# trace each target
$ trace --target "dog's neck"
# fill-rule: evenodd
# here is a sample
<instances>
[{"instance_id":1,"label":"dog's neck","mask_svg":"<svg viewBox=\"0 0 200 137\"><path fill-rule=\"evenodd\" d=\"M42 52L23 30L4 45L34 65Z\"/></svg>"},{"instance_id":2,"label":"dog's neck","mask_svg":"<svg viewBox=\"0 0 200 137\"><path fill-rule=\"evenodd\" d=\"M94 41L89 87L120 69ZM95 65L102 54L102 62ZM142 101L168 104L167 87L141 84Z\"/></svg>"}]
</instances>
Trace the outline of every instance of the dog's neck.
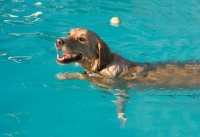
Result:
<instances>
[{"instance_id":1,"label":"dog's neck","mask_svg":"<svg viewBox=\"0 0 200 137\"><path fill-rule=\"evenodd\" d=\"M110 63L103 66L99 69L98 73L104 76L113 77L121 77L122 75L126 75L126 74L131 75L135 76L133 75L137 73L142 70L139 70L139 68L142 68L136 64L124 58L116 53L112 53L112 61Z\"/></svg>"},{"instance_id":2,"label":"dog's neck","mask_svg":"<svg viewBox=\"0 0 200 137\"><path fill-rule=\"evenodd\" d=\"M105 64L101 66L98 70L98 72L103 71L101 70L105 69L108 64Z\"/></svg>"},{"instance_id":3,"label":"dog's neck","mask_svg":"<svg viewBox=\"0 0 200 137\"><path fill-rule=\"evenodd\" d=\"M119 77L125 79L134 79L136 77L136 73L137 74L143 70L143 67L135 63L130 61L130 60L124 58L116 53L112 53L112 58L110 62L101 66L100 67L97 71L91 71L91 69L89 70L86 69L85 73L89 76L99 75L107 77Z\"/></svg>"}]
</instances>

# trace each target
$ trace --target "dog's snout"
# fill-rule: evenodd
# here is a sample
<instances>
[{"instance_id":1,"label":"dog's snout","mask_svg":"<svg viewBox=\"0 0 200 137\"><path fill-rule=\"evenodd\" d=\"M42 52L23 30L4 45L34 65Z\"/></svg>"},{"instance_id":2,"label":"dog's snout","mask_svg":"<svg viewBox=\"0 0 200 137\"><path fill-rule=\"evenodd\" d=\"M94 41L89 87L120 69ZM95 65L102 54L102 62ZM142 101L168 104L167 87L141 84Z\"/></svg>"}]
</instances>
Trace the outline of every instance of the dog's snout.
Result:
<instances>
[{"instance_id":1,"label":"dog's snout","mask_svg":"<svg viewBox=\"0 0 200 137\"><path fill-rule=\"evenodd\" d=\"M63 45L64 45L64 40L60 38L59 38L57 39L56 40L56 44Z\"/></svg>"}]
</instances>

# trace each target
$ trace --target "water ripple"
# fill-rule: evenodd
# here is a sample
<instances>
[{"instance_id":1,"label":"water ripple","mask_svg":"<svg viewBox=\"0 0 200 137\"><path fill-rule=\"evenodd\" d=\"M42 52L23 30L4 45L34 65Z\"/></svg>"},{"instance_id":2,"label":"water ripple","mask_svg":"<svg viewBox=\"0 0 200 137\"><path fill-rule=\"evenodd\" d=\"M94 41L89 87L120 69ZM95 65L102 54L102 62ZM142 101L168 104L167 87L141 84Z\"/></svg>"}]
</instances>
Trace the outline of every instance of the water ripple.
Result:
<instances>
[{"instance_id":1,"label":"water ripple","mask_svg":"<svg viewBox=\"0 0 200 137\"><path fill-rule=\"evenodd\" d=\"M12 12L24 12L26 10L22 9L12 9Z\"/></svg>"},{"instance_id":2,"label":"water ripple","mask_svg":"<svg viewBox=\"0 0 200 137\"><path fill-rule=\"evenodd\" d=\"M13 113L15 114L11 113L5 115L9 118L9 119L13 121L14 120L15 121L16 119L18 123L25 122L31 119L32 116L27 112L20 112L16 113Z\"/></svg>"},{"instance_id":3,"label":"water ripple","mask_svg":"<svg viewBox=\"0 0 200 137\"><path fill-rule=\"evenodd\" d=\"M4 31L6 30L1 30L2 33L9 36L22 37L27 37L38 36L39 34L39 32L26 33L22 33L8 32Z\"/></svg>"},{"instance_id":4,"label":"water ripple","mask_svg":"<svg viewBox=\"0 0 200 137\"><path fill-rule=\"evenodd\" d=\"M7 17L16 18L20 16L9 14L5 14L2 16Z\"/></svg>"},{"instance_id":5,"label":"water ripple","mask_svg":"<svg viewBox=\"0 0 200 137\"><path fill-rule=\"evenodd\" d=\"M33 5L37 6L41 6L42 4L42 2L37 2Z\"/></svg>"},{"instance_id":6,"label":"water ripple","mask_svg":"<svg viewBox=\"0 0 200 137\"><path fill-rule=\"evenodd\" d=\"M7 54L8 53L4 53L0 52L0 56L6 56Z\"/></svg>"},{"instance_id":7,"label":"water ripple","mask_svg":"<svg viewBox=\"0 0 200 137\"><path fill-rule=\"evenodd\" d=\"M33 24L41 20L42 19L37 16L44 14L42 13L44 12L39 11L34 13L33 13L29 15L23 16L25 19L24 21L24 19L20 20L12 20L14 19L12 18L16 18L20 16L9 14L7 14L7 13L2 16L6 17L11 17L12 19L7 19L2 22L12 25L22 25L29 24L27 25ZM16 9L12 9L16 12L21 12L23 11Z\"/></svg>"},{"instance_id":8,"label":"water ripple","mask_svg":"<svg viewBox=\"0 0 200 137\"><path fill-rule=\"evenodd\" d=\"M32 58L32 56L12 56L7 58L9 59L7 60L10 60L16 63L23 63Z\"/></svg>"},{"instance_id":9,"label":"water ripple","mask_svg":"<svg viewBox=\"0 0 200 137\"><path fill-rule=\"evenodd\" d=\"M8 137L29 137L28 133L27 135L25 131L22 132L18 132L8 133L4 133L3 136Z\"/></svg>"},{"instance_id":10,"label":"water ripple","mask_svg":"<svg viewBox=\"0 0 200 137\"><path fill-rule=\"evenodd\" d=\"M5 20L2 22L12 25L24 25L29 24L27 25L33 24L41 19L39 18L35 18L37 19L31 20L27 19L26 21L20 20Z\"/></svg>"},{"instance_id":11,"label":"water ripple","mask_svg":"<svg viewBox=\"0 0 200 137\"><path fill-rule=\"evenodd\" d=\"M33 36L37 36L38 32L34 33L8 33L8 35L15 36L21 36L26 37Z\"/></svg>"},{"instance_id":12,"label":"water ripple","mask_svg":"<svg viewBox=\"0 0 200 137\"><path fill-rule=\"evenodd\" d=\"M36 12L27 16L23 16L26 18L37 18L39 15L44 14L40 11L39 11L37 12Z\"/></svg>"},{"instance_id":13,"label":"water ripple","mask_svg":"<svg viewBox=\"0 0 200 137\"><path fill-rule=\"evenodd\" d=\"M24 0L12 0L12 2L24 2Z\"/></svg>"}]
</instances>

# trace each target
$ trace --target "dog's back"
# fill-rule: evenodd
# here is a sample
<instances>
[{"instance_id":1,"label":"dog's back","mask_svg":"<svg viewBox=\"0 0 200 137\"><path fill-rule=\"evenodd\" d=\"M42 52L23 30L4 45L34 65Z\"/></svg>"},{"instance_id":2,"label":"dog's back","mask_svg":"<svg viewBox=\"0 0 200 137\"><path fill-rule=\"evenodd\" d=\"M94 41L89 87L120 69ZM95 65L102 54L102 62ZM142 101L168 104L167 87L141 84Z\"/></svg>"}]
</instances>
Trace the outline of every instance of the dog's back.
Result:
<instances>
[{"instance_id":1,"label":"dog's back","mask_svg":"<svg viewBox=\"0 0 200 137\"><path fill-rule=\"evenodd\" d=\"M89 78L88 76L88 80L102 87L104 87L114 89L116 88L121 89L129 88L138 89L152 88L163 89L168 89L172 88L177 89L200 88L200 62L196 61L181 62L169 61L171 62L145 63L140 63L132 62L126 59L119 55L115 54L112 54L115 56L113 62L106 66L103 70L99 72L100 76L97 74Z\"/></svg>"},{"instance_id":2,"label":"dog's back","mask_svg":"<svg viewBox=\"0 0 200 137\"><path fill-rule=\"evenodd\" d=\"M171 62L161 63L151 64L141 63L140 65L144 67L143 71L139 73L138 78L140 84L138 85L142 85L146 87L150 87L165 88L163 89L170 88L195 88L200 88L200 63L198 62L194 62L190 61L192 62L179 63L181 62Z\"/></svg>"}]
</instances>

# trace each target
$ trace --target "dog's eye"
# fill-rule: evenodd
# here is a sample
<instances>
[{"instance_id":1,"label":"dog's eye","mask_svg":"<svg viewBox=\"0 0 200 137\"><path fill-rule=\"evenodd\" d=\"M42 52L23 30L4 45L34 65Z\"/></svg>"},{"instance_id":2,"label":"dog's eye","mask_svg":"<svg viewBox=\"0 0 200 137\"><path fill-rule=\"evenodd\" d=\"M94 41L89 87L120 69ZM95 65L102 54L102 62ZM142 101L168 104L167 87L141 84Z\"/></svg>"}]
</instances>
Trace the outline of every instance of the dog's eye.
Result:
<instances>
[{"instance_id":1,"label":"dog's eye","mask_svg":"<svg viewBox=\"0 0 200 137\"><path fill-rule=\"evenodd\" d=\"M85 42L86 40L86 38L80 37L79 40L81 42Z\"/></svg>"},{"instance_id":2,"label":"dog's eye","mask_svg":"<svg viewBox=\"0 0 200 137\"><path fill-rule=\"evenodd\" d=\"M68 35L69 37L70 33L69 31Z\"/></svg>"}]
</instances>

